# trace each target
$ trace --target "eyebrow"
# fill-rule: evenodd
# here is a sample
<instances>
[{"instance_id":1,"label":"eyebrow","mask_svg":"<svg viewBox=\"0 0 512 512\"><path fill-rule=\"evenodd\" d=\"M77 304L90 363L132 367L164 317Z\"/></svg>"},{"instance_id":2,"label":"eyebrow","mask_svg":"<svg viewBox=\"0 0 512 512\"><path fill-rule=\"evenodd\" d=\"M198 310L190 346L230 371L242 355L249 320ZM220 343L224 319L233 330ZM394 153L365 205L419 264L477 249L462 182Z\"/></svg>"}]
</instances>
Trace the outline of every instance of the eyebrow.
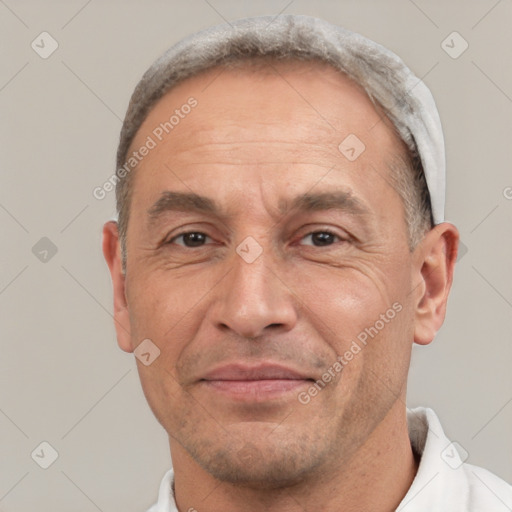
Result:
<instances>
[{"instance_id":1,"label":"eyebrow","mask_svg":"<svg viewBox=\"0 0 512 512\"><path fill-rule=\"evenodd\" d=\"M359 199L350 192L337 190L339 191L316 193L308 193L297 196L289 200L280 198L279 205L279 211L281 215L285 215L291 211L306 212L321 211L333 209L343 211L355 215L365 215L371 212L369 208ZM221 217L228 217L226 213L214 199L194 193L189 193L169 191L164 191L159 198L147 211L151 225L155 223L164 213L173 211L180 212L204 213Z\"/></svg>"}]
</instances>

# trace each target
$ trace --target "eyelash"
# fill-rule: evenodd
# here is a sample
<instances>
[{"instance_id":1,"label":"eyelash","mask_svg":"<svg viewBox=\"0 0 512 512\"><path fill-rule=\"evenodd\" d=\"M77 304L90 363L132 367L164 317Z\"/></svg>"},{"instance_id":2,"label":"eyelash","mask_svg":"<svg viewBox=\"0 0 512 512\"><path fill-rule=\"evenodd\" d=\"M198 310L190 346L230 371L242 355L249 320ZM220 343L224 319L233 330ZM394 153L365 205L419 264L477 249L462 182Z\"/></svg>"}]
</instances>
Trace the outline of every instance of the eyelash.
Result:
<instances>
[{"instance_id":1,"label":"eyelash","mask_svg":"<svg viewBox=\"0 0 512 512\"><path fill-rule=\"evenodd\" d=\"M344 238L339 235L333 231L329 229L321 229L319 230L312 231L302 236L300 240L302 240L308 236L321 233L330 235L335 237L339 239L338 243L347 242L349 238ZM176 240L186 235L193 234L198 234L205 235L206 237L212 239L207 234L200 231L186 231L176 235L168 241L163 243L166 245L171 245ZM195 247L188 247L183 244L177 244L187 249L196 249L204 247L204 245L199 246ZM314 247L320 248L325 247L331 247L337 242L332 242L334 243L326 246L311 246Z\"/></svg>"}]
</instances>

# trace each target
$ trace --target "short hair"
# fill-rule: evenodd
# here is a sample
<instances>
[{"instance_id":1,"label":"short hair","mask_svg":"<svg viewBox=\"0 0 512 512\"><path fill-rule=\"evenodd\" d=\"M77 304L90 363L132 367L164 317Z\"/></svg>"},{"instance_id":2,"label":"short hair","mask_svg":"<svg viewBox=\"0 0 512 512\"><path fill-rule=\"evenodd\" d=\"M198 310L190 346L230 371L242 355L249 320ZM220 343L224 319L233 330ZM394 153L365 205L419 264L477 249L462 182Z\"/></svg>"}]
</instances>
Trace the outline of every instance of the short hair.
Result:
<instances>
[{"instance_id":1,"label":"short hair","mask_svg":"<svg viewBox=\"0 0 512 512\"><path fill-rule=\"evenodd\" d=\"M123 167L131 144L138 130L151 109L160 98L180 83L210 69L229 66L261 58L275 62L286 61L318 61L329 65L361 86L372 102L389 119L405 146L405 155L402 147L389 165L393 185L402 199L410 249L413 250L426 231L433 226L432 204L422 158L427 151L418 151L418 138L412 132L411 125L416 125L416 133L426 133L425 138L434 137L432 128L422 117L428 109L410 92L411 88L411 73L396 55L360 35L307 16L285 15L278 18L262 17L239 20L232 26L213 27L184 39L171 48L152 64L138 83L130 100L121 131L117 155L117 171ZM125 172L116 184L116 200L122 256L123 272L126 265L126 237L132 192L133 172ZM434 158L444 158L444 144L442 154ZM340 33L330 33L331 27Z\"/></svg>"}]
</instances>

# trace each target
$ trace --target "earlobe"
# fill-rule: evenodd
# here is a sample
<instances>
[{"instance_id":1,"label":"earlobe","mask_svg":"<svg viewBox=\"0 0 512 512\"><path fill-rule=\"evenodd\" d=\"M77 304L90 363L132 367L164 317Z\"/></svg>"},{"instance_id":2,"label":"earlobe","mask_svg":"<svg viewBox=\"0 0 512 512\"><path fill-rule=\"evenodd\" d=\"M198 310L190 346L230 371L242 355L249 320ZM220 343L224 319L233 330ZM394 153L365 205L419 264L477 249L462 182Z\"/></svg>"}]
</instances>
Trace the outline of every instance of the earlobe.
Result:
<instances>
[{"instance_id":1,"label":"earlobe","mask_svg":"<svg viewBox=\"0 0 512 512\"><path fill-rule=\"evenodd\" d=\"M127 352L133 352L134 349L131 343L130 320L125 287L125 276L122 271L121 256L121 251L119 239L118 227L116 221L108 221L103 228L103 241L102 243L103 253L110 272L113 286L114 308L114 318L118 344L121 349Z\"/></svg>"},{"instance_id":2,"label":"earlobe","mask_svg":"<svg viewBox=\"0 0 512 512\"><path fill-rule=\"evenodd\" d=\"M448 296L452 285L459 238L458 230L454 225L445 222L436 226L429 231L415 251L415 257L416 261L414 282L419 282L414 295L415 307L415 326L414 341L419 344L425 345L431 342L442 325L445 317Z\"/></svg>"}]
</instances>

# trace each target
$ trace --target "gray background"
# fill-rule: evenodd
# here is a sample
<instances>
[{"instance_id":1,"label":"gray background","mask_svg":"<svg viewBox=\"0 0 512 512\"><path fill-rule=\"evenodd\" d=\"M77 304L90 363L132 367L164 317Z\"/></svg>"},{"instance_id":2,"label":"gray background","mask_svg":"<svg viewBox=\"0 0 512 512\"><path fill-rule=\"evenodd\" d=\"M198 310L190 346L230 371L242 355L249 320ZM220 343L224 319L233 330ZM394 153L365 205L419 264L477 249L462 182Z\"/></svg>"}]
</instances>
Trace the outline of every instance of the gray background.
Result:
<instances>
[{"instance_id":1,"label":"gray background","mask_svg":"<svg viewBox=\"0 0 512 512\"><path fill-rule=\"evenodd\" d=\"M113 326L111 280L100 249L102 223L114 213L114 194L99 202L91 192L112 174L120 126L131 92L146 67L170 45L192 31L238 17L285 12L319 16L366 35L398 53L434 92L445 131L448 164L447 219L458 225L466 252L459 260L445 324L432 345L414 348L408 406L431 406L439 415L448 435L469 453L469 462L485 467L511 482L512 422L512 265L512 182L510 145L512 130L512 4L511 0L445 1L241 1L206 0L172 1L0 0L0 49L1 169L0 214L2 241L0 276L1 345L0 366L0 511L141 511L155 501L159 482L170 463L166 434L153 417L140 388L134 358L118 349ZM45 471L32 460L31 452L44 440L58 450L59 458ZM60 46L48 59L42 59L30 46L42 31L48 31ZM468 50L454 60L440 45L455 30L470 44ZM43 262L38 240L47 236L58 249Z\"/></svg>"}]
</instances>

